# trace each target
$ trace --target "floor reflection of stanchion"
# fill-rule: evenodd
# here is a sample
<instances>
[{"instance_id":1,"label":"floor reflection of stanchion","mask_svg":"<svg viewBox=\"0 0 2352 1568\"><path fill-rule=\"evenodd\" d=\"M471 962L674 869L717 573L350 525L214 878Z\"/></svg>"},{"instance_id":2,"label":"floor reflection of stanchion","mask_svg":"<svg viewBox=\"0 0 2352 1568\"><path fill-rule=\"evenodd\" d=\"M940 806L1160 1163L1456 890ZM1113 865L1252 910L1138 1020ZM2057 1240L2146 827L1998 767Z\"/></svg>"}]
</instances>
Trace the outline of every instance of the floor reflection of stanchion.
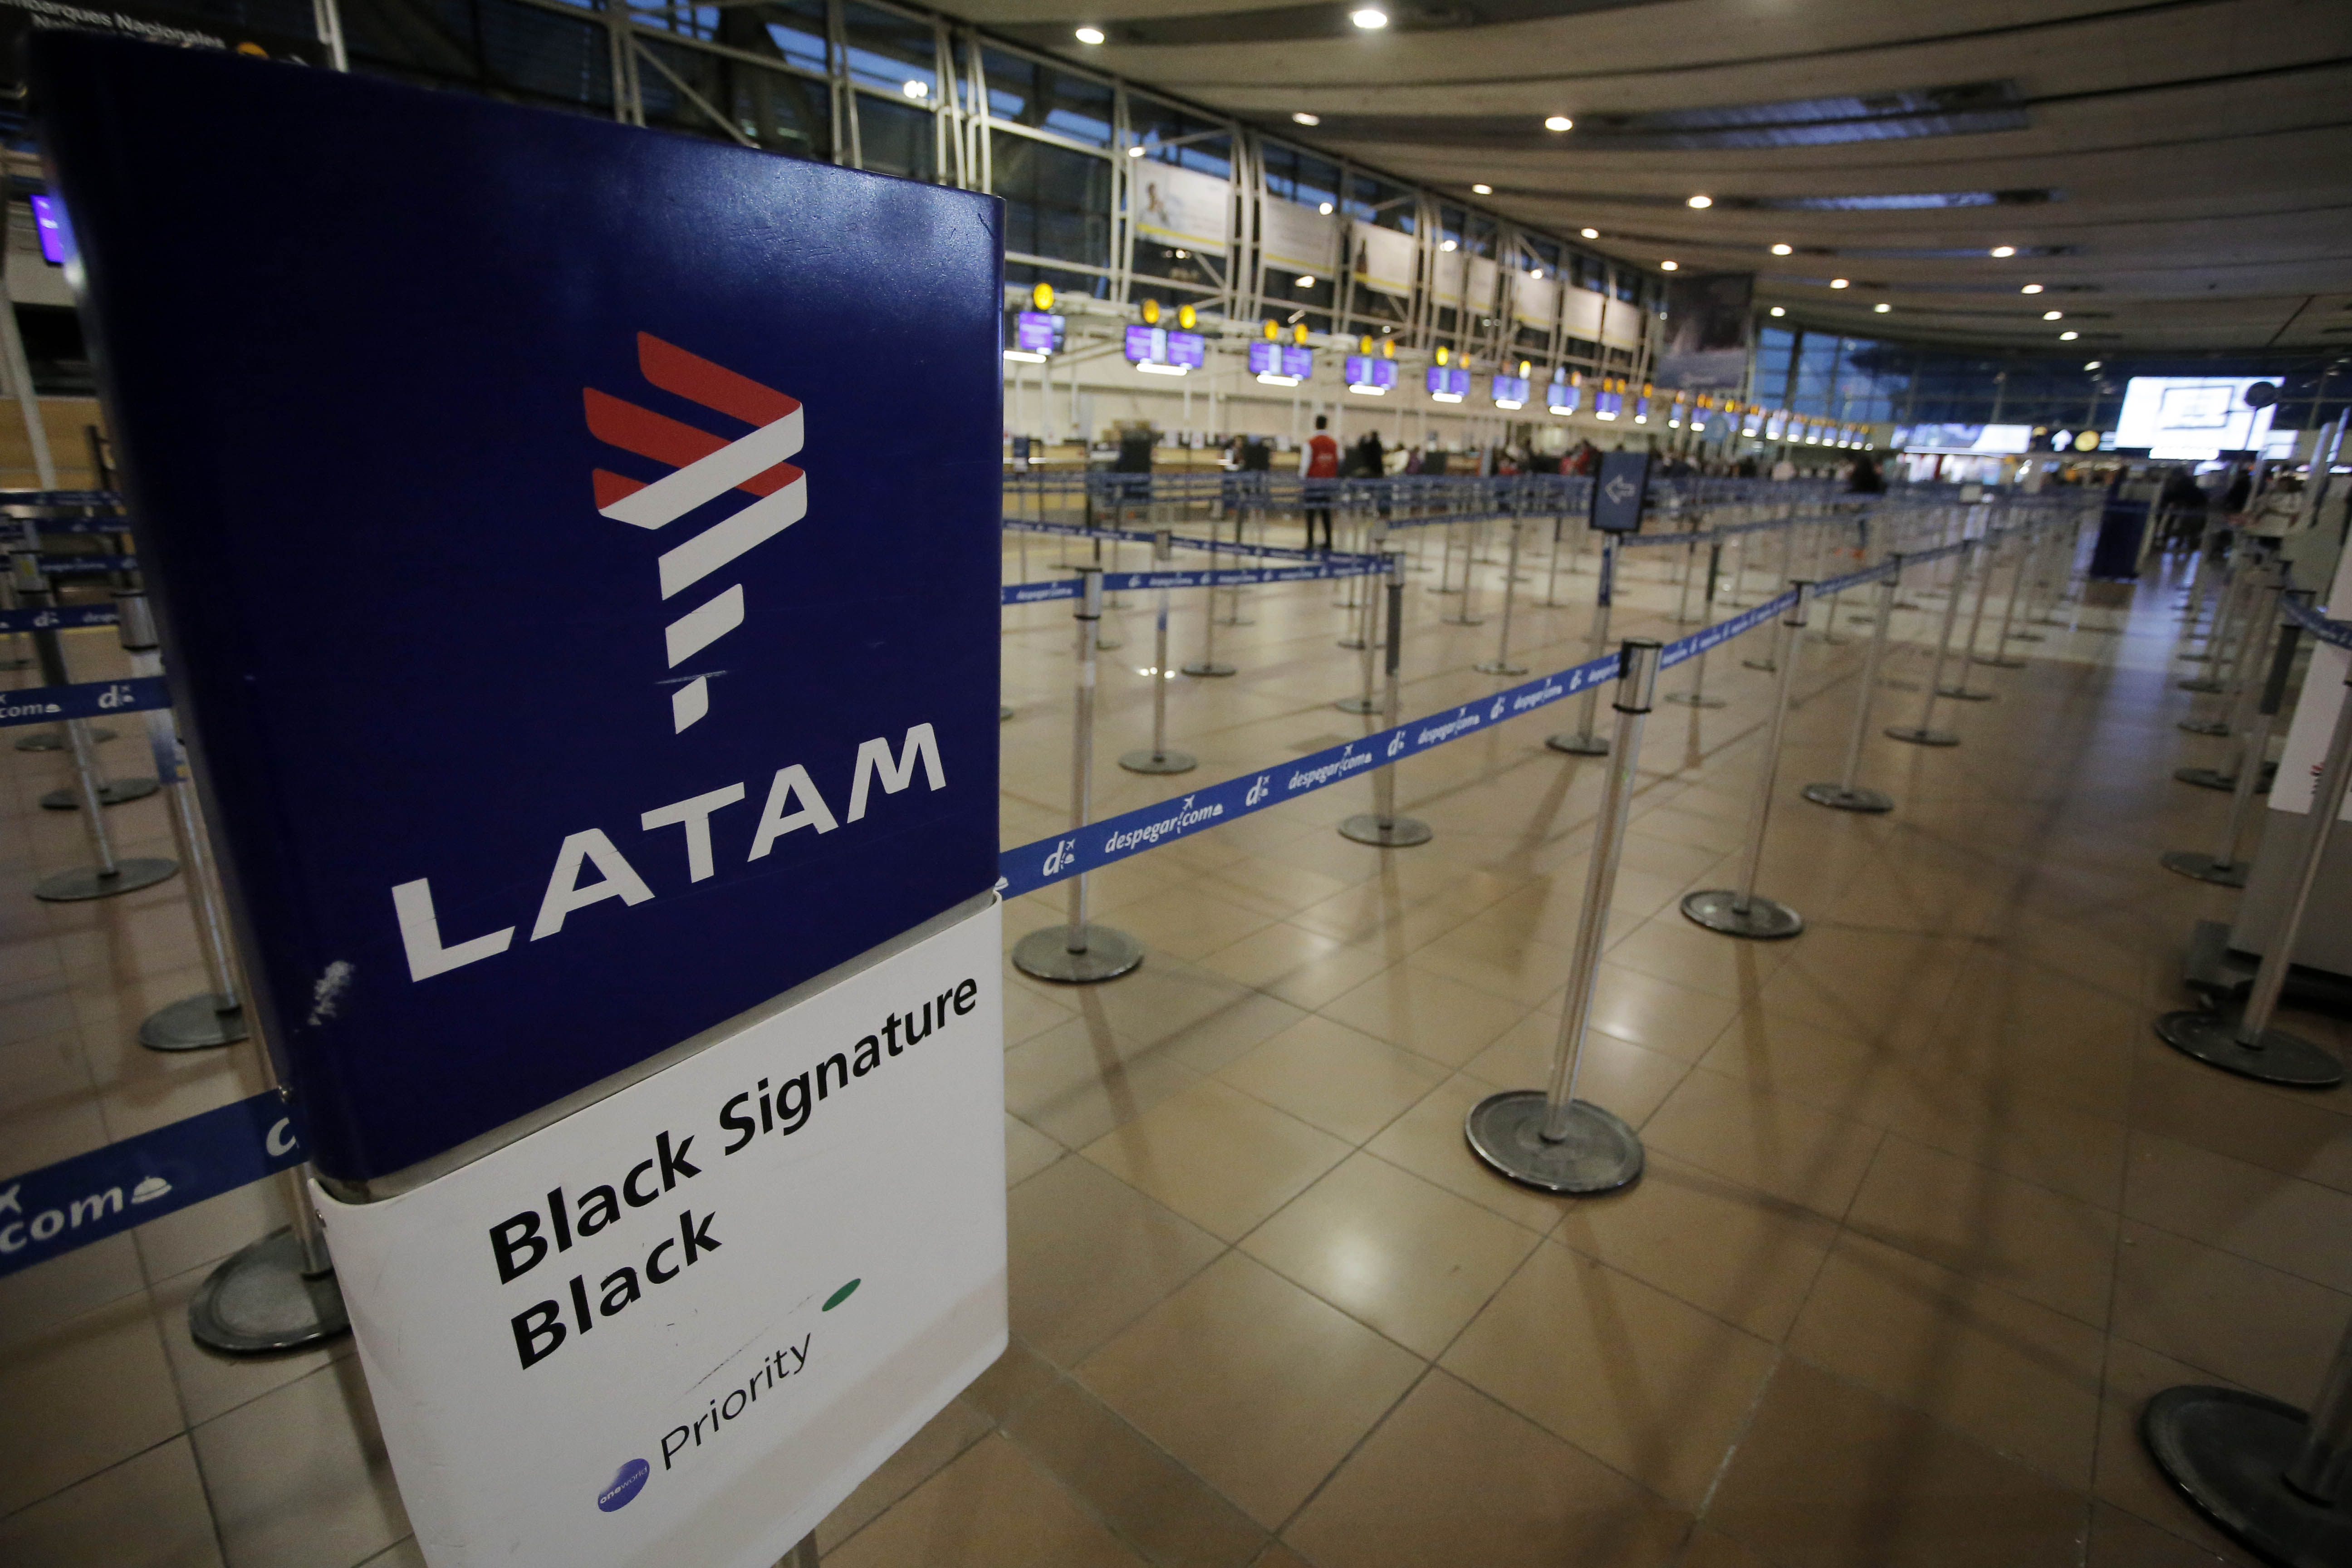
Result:
<instances>
[{"instance_id":1,"label":"floor reflection of stanchion","mask_svg":"<svg viewBox=\"0 0 2352 1568\"><path fill-rule=\"evenodd\" d=\"M1167 688L1171 673L1169 668L1169 626L1171 590L1166 584L1159 588L1155 622L1155 657L1150 675L1153 684L1153 713L1152 743L1149 749L1131 752L1119 758L1120 768L1141 774L1173 774L1192 771L1198 764L1194 755L1168 748L1166 733ZM1172 532L1165 528L1156 531L1152 557L1156 570L1168 571L1172 561Z\"/></svg>"},{"instance_id":2,"label":"floor reflection of stanchion","mask_svg":"<svg viewBox=\"0 0 2352 1568\"><path fill-rule=\"evenodd\" d=\"M184 756L172 709L159 707L144 714L158 776L162 779L177 850L184 868L209 990L162 1006L140 1024L138 1042L150 1050L174 1052L220 1047L249 1037L220 896L213 873L209 842L195 809ZM125 591L115 595L119 633L133 678L161 676L162 663L153 618L143 591Z\"/></svg>"},{"instance_id":3,"label":"floor reflection of stanchion","mask_svg":"<svg viewBox=\"0 0 2352 1568\"><path fill-rule=\"evenodd\" d=\"M1509 536L1505 570L1505 594L1496 653L1492 659L1479 662L1474 668L1480 673L1501 676L1514 676L1528 673L1528 667L1512 663L1509 647L1522 541L1522 516L1515 510L1509 520Z\"/></svg>"},{"instance_id":4,"label":"floor reflection of stanchion","mask_svg":"<svg viewBox=\"0 0 2352 1568\"><path fill-rule=\"evenodd\" d=\"M1398 816L1395 807L1395 763L1383 763L1372 771L1374 811L1348 817L1339 826L1339 834L1354 841L1386 847L1411 847L1428 842L1433 835L1427 825L1416 818ZM1403 580L1402 556L1385 552L1389 566L1384 577L1385 616L1383 729L1394 729L1401 721L1401 657Z\"/></svg>"},{"instance_id":5,"label":"floor reflection of stanchion","mask_svg":"<svg viewBox=\"0 0 2352 1568\"><path fill-rule=\"evenodd\" d=\"M1342 644L1360 653L1361 686L1358 693L1337 700L1334 705L1340 711L1360 716L1375 714L1382 710L1376 689L1376 656L1379 646L1380 608L1384 594L1370 582L1364 583L1362 592L1360 636L1352 644ZM1389 549L1386 531L1375 530L1368 540L1368 553L1386 558Z\"/></svg>"},{"instance_id":6,"label":"floor reflection of stanchion","mask_svg":"<svg viewBox=\"0 0 2352 1568\"><path fill-rule=\"evenodd\" d=\"M1115 928L1087 921L1088 873L1082 871L1071 879L1066 922L1031 933L1014 945L1011 958L1016 968L1036 978L1076 984L1107 981L1129 973L1141 963L1144 950L1135 937ZM1093 637L1102 612L1102 584L1098 570L1081 566L1082 593L1076 616L1078 671L1073 750L1073 828L1084 829L1090 818L1097 659Z\"/></svg>"},{"instance_id":7,"label":"floor reflection of stanchion","mask_svg":"<svg viewBox=\"0 0 2352 1568\"><path fill-rule=\"evenodd\" d=\"M1595 610L1591 628L1588 658L1601 658L1608 644L1616 558L1616 535L1605 531L1601 531ZM1581 696L1579 729L1548 737L1545 742L1548 748L1571 755L1601 756L1609 754L1610 742L1594 734L1599 686L1589 685Z\"/></svg>"},{"instance_id":8,"label":"floor reflection of stanchion","mask_svg":"<svg viewBox=\"0 0 2352 1568\"><path fill-rule=\"evenodd\" d=\"M1804 798L1822 806L1859 813L1882 814L1893 810L1893 798L1883 792L1857 785L1858 770L1863 748L1903 567L1903 557L1899 553L1891 558L1891 572L1883 582L1855 704L1844 763L1840 782L1809 784L1801 792Z\"/></svg>"},{"instance_id":9,"label":"floor reflection of stanchion","mask_svg":"<svg viewBox=\"0 0 2352 1568\"><path fill-rule=\"evenodd\" d=\"M1720 709L1727 706L1727 700L1707 695L1704 687L1707 652L1702 648L1691 661L1693 681L1687 689L1667 694L1664 700L1695 709ZM1706 577L1705 595L1697 619L1702 626L1712 625L1718 579L1718 573L1722 546L1717 542L1711 545Z\"/></svg>"},{"instance_id":10,"label":"floor reflection of stanchion","mask_svg":"<svg viewBox=\"0 0 2352 1568\"><path fill-rule=\"evenodd\" d=\"M1982 552L1975 575L1975 597L1958 676L1953 685L1939 689L1941 697L1969 701L1990 701L1995 694L1989 689L1971 688L1969 684L1969 669L1979 662L1977 652L1991 580L2002 545L1999 537L1990 526L1980 541ZM1968 555L1963 556L1963 571L1954 586L1955 604L1967 580Z\"/></svg>"},{"instance_id":11,"label":"floor reflection of stanchion","mask_svg":"<svg viewBox=\"0 0 2352 1568\"><path fill-rule=\"evenodd\" d=\"M1596 828L1549 1088L1496 1093L1475 1104L1465 1120L1465 1135L1476 1158L1508 1179L1549 1193L1572 1194L1608 1192L1633 1183L1643 1173L1644 1153L1637 1133L1614 1113L1574 1095L1596 990L1608 917L1634 788L1643 724L1653 704L1661 648L1655 641L1630 640L1622 645L1614 707L1618 716L1613 752Z\"/></svg>"},{"instance_id":12,"label":"floor reflection of stanchion","mask_svg":"<svg viewBox=\"0 0 2352 1568\"><path fill-rule=\"evenodd\" d=\"M2341 1568L2352 1560L2352 1325L2347 1327L2309 1414L2274 1398L2222 1387L2183 1385L2159 1392L2142 1410L2138 1433L2156 1464L2200 1513L2262 1560L2286 1568Z\"/></svg>"},{"instance_id":13,"label":"floor reflection of stanchion","mask_svg":"<svg viewBox=\"0 0 2352 1568\"><path fill-rule=\"evenodd\" d=\"M2156 1023L2158 1035L2175 1048L2209 1064L2265 1082L2301 1088L2327 1088L2344 1081L2344 1066L2332 1050L2293 1033L2270 1026L2292 963L2292 954L2323 860L2345 803L2347 781L2352 778L2352 687L2348 687L2337 712L2305 826L2302 863L2284 917L2271 928L2259 967L2243 1003L2235 1012L2190 1009L2164 1013Z\"/></svg>"},{"instance_id":14,"label":"floor reflection of stanchion","mask_svg":"<svg viewBox=\"0 0 2352 1568\"><path fill-rule=\"evenodd\" d=\"M1802 917L1792 908L1755 892L1769 822L1790 701L1797 641L1807 622L1811 584L1799 579L1789 585L1795 598L1780 622L1780 668L1761 764L1749 812L1741 879L1738 889L1693 891L1681 900L1681 911L1696 923L1723 934L1767 940L1792 937L1803 930Z\"/></svg>"},{"instance_id":15,"label":"floor reflection of stanchion","mask_svg":"<svg viewBox=\"0 0 2352 1568\"><path fill-rule=\"evenodd\" d=\"M2280 625L2271 667L2253 713L2242 730L2231 807L2219 856L2187 850L2168 851L2159 857L2163 868L2192 879L2227 887L2244 888L2252 865L2237 857L2251 820L2273 721L2281 708L2297 650L2302 627L2290 620Z\"/></svg>"},{"instance_id":16,"label":"floor reflection of stanchion","mask_svg":"<svg viewBox=\"0 0 2352 1568\"><path fill-rule=\"evenodd\" d=\"M1952 588L1947 596L1937 652L1926 688L1925 702L1919 724L1912 727L1891 727L1884 732L1890 738L1908 743L1935 747L1951 747L1959 744L1959 737L1953 731L1937 730L1932 725L1937 703L1942 690L1942 675L1947 662L1960 599L1959 584L1964 580L1975 541L1962 540L1958 547L1958 564Z\"/></svg>"}]
</instances>

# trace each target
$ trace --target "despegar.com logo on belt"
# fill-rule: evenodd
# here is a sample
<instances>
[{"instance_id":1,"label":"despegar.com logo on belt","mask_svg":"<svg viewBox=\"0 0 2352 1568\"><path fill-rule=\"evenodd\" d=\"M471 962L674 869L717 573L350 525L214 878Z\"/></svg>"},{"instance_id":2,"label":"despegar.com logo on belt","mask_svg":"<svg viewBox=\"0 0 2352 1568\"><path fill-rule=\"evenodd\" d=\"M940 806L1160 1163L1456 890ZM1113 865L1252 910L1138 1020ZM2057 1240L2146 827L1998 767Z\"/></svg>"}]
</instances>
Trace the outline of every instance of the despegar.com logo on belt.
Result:
<instances>
[{"instance_id":1,"label":"despegar.com logo on belt","mask_svg":"<svg viewBox=\"0 0 2352 1568\"><path fill-rule=\"evenodd\" d=\"M673 471L649 482L598 468L592 472L596 505L604 518L656 531L734 489L754 497L750 503L662 553L656 562L662 600L673 599L806 515L805 475L789 460L803 445L800 401L642 331L636 336L641 373L653 386L754 428L731 440L593 388L583 388L588 429L596 438L630 454L670 466ZM667 668L675 670L744 622L744 588L730 585L674 619L665 629ZM710 671L683 678L671 695L674 732L681 732L709 712Z\"/></svg>"}]
</instances>

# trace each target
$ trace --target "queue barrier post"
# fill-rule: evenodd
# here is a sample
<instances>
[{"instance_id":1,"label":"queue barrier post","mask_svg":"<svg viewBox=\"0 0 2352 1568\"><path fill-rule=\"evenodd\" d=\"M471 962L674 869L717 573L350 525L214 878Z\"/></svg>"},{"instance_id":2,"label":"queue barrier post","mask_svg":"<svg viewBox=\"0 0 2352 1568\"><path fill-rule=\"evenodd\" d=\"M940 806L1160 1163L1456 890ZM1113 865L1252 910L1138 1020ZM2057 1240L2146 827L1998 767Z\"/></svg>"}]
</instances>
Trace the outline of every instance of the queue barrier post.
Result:
<instances>
[{"instance_id":1,"label":"queue barrier post","mask_svg":"<svg viewBox=\"0 0 2352 1568\"><path fill-rule=\"evenodd\" d=\"M1616 535L1602 531L1597 578L1595 610L1590 634L1589 658L1600 658L1608 645L1616 560ZM1544 744L1549 749L1571 755L1601 756L1609 754L1611 742L1593 733L1599 690L1598 684L1588 686L1580 700L1580 720L1577 731L1548 736Z\"/></svg>"},{"instance_id":2,"label":"queue barrier post","mask_svg":"<svg viewBox=\"0 0 2352 1568\"><path fill-rule=\"evenodd\" d=\"M1207 539L1209 584L1203 596L1203 647L1201 658L1181 668L1181 673L1193 678L1222 678L1235 675L1235 666L1217 660L1215 650L1215 629L1218 623L1215 605L1219 553L1218 536L1212 527Z\"/></svg>"},{"instance_id":3,"label":"queue barrier post","mask_svg":"<svg viewBox=\"0 0 2352 1568\"><path fill-rule=\"evenodd\" d=\"M2278 622L2278 609L2288 571L2284 563L2273 561L2252 569L2249 614L2230 658L2228 673L2219 683L2231 694L2210 726L2195 731L2221 737L2242 736L2252 722L2262 688L2247 678L2250 668L2260 661ZM2182 766L2172 771L2176 781L2208 789L2235 792L2240 763L2233 763L2231 772L2210 766ZM2265 768L2266 758L2255 757L2258 781ZM2242 744L2234 749L2242 755Z\"/></svg>"},{"instance_id":4,"label":"queue barrier post","mask_svg":"<svg viewBox=\"0 0 2352 1568\"><path fill-rule=\"evenodd\" d=\"M1445 624L1471 627L1485 625L1485 618L1473 613L1475 598L1475 574L1483 531L1484 517L1475 517L1469 520L1469 531L1464 552L1464 574L1460 589L1461 602L1454 615L1444 618Z\"/></svg>"},{"instance_id":5,"label":"queue barrier post","mask_svg":"<svg viewBox=\"0 0 2352 1568\"><path fill-rule=\"evenodd\" d=\"M1505 592L1496 653L1493 658L1477 663L1474 668L1477 672L1499 676L1514 676L1528 673L1528 667L1511 662L1509 647L1522 541L1523 521L1515 502L1510 520L1505 576Z\"/></svg>"},{"instance_id":6,"label":"queue barrier post","mask_svg":"<svg viewBox=\"0 0 2352 1568\"><path fill-rule=\"evenodd\" d=\"M2176 682L2177 689L2201 695L2220 693L2224 688L2220 675L2238 638L2244 594L2252 574L2251 541L2242 541L2242 547L2233 552L2225 569L2218 605L2202 649L2197 654L2181 656L2185 661L2206 663L2206 674L2181 679ZM2204 733L2222 733L2221 716L2217 715Z\"/></svg>"},{"instance_id":7,"label":"queue barrier post","mask_svg":"<svg viewBox=\"0 0 2352 1568\"><path fill-rule=\"evenodd\" d=\"M1749 812L1742 876L1738 889L1694 891L1681 900L1681 911L1694 922L1718 933L1759 940L1778 940L1795 936L1803 931L1803 919L1794 909L1755 892L1771 808L1790 696L1797 643L1807 623L1812 584L1802 579L1789 584L1795 598L1780 622L1780 666L1763 757Z\"/></svg>"},{"instance_id":8,"label":"queue barrier post","mask_svg":"<svg viewBox=\"0 0 2352 1568\"><path fill-rule=\"evenodd\" d=\"M2029 662L2025 658L2008 653L2008 645L2012 639L2018 600L2023 587L2031 548L2028 539L2021 533L2012 546L2011 580L2004 603L2004 609L1997 632L1995 647L1989 655L1979 657L1971 653L1972 661L1993 668L2021 668ZM1988 567L1986 587L1990 587L1990 571Z\"/></svg>"},{"instance_id":9,"label":"queue barrier post","mask_svg":"<svg viewBox=\"0 0 2352 1568\"><path fill-rule=\"evenodd\" d=\"M74 784L96 864L57 873L35 884L32 896L44 902L74 902L121 895L162 882L176 873L179 866L170 858L117 856L103 814L104 801L90 723L79 718L67 720L62 729L72 757ZM65 668L53 628L34 633L46 682L65 685ZM37 593L40 603L49 602L45 584Z\"/></svg>"},{"instance_id":10,"label":"queue barrier post","mask_svg":"<svg viewBox=\"0 0 2352 1568\"><path fill-rule=\"evenodd\" d=\"M1616 1114L1574 1096L1606 939L1608 916L1634 789L1643 721L1653 706L1662 648L1656 641L1633 638L1622 644L1613 707L1618 715L1612 754L1589 866L1561 1023L1548 1088L1501 1092L1479 1101L1465 1118L1465 1136L1475 1155L1496 1173L1528 1187L1559 1194L1598 1194L1622 1188L1640 1177L1645 1159L1638 1134Z\"/></svg>"},{"instance_id":11,"label":"queue barrier post","mask_svg":"<svg viewBox=\"0 0 2352 1568\"><path fill-rule=\"evenodd\" d=\"M2292 952L2352 777L2352 681L2347 681L2347 698L2337 712L2307 819L2304 858L2285 914L2273 928L2247 996L2236 1014L2192 1009L2165 1013L2156 1021L2157 1033L2168 1045L2205 1063L2261 1081L2296 1088L2329 1088L2344 1081L2345 1067L2331 1049L2271 1025L2291 965Z\"/></svg>"},{"instance_id":12,"label":"queue barrier post","mask_svg":"<svg viewBox=\"0 0 2352 1568\"><path fill-rule=\"evenodd\" d=\"M1150 748L1128 752L1119 758L1119 767L1140 774L1175 774L1192 771L1198 766L1197 758L1188 752L1171 750L1167 745L1167 689L1171 674L1168 662L1171 588L1164 585L1159 588L1155 619L1155 656L1150 674L1153 684L1152 742ZM1166 572L1172 562L1172 531L1164 528L1155 531L1152 559L1156 567Z\"/></svg>"},{"instance_id":13,"label":"queue barrier post","mask_svg":"<svg viewBox=\"0 0 2352 1568\"><path fill-rule=\"evenodd\" d=\"M1014 945L1011 957L1015 967L1034 977L1067 984L1094 984L1132 972L1143 960L1143 947L1134 937L1118 929L1088 922L1088 873L1081 871L1070 879L1066 922L1030 933ZM1098 568L1081 566L1082 591L1076 614L1078 675L1074 728L1072 788L1074 829L1083 829L1090 821L1095 700L1097 669L1095 633L1102 613L1102 581Z\"/></svg>"},{"instance_id":14,"label":"queue barrier post","mask_svg":"<svg viewBox=\"0 0 2352 1568\"><path fill-rule=\"evenodd\" d=\"M1958 582L1964 578L1976 541L1963 539L1959 543L1959 561L1953 590L1947 595L1937 652L1926 687L1925 701L1919 724L1909 727L1890 727L1884 733L1898 742L1933 747L1952 747L1959 744L1959 737L1954 731L1936 730L1933 725L1937 702L1942 692L1942 679L1956 623L1959 601Z\"/></svg>"},{"instance_id":15,"label":"queue barrier post","mask_svg":"<svg viewBox=\"0 0 2352 1568\"><path fill-rule=\"evenodd\" d=\"M1428 842L1433 835L1430 826L1419 819L1397 815L1395 807L1395 763L1387 762L1372 771L1374 811L1348 817L1339 826L1339 834L1353 841L1385 847L1411 847ZM1401 685L1401 653L1404 563L1401 554L1383 552L1389 563L1384 583L1387 610L1384 658L1385 678L1382 728L1393 730L1402 721Z\"/></svg>"},{"instance_id":16,"label":"queue barrier post","mask_svg":"<svg viewBox=\"0 0 2352 1568\"><path fill-rule=\"evenodd\" d=\"M2199 1511L2263 1561L2293 1568L2336 1568L2352 1560L2352 1325L2347 1325L2310 1413L2262 1394L2215 1386L2183 1385L2157 1394L2142 1410L2138 1434L2155 1463Z\"/></svg>"},{"instance_id":17,"label":"queue barrier post","mask_svg":"<svg viewBox=\"0 0 2352 1568\"><path fill-rule=\"evenodd\" d=\"M1664 700L1697 710L1720 709L1727 705L1726 700L1706 695L1704 686L1707 654L1703 648L1692 661L1692 685L1685 690L1666 694ZM1706 572L1705 595L1697 620L1703 626L1713 624L1722 545L1719 542L1711 545Z\"/></svg>"},{"instance_id":18,"label":"queue barrier post","mask_svg":"<svg viewBox=\"0 0 2352 1568\"><path fill-rule=\"evenodd\" d=\"M2168 851L2158 858L2162 867L2178 874L2221 886L2243 888L2251 872L2251 863L2238 858L2252 815L2273 721L2280 710L2295 658L2302 628L2290 619L2280 626L2272 665L2253 716L2244 730L2229 821L2217 856L2187 850Z\"/></svg>"},{"instance_id":19,"label":"queue barrier post","mask_svg":"<svg viewBox=\"0 0 2352 1568\"><path fill-rule=\"evenodd\" d=\"M1993 574L2003 542L2002 536L1989 523L1981 541L1983 551L1976 564L1974 602L1958 674L1953 685L1940 689L1940 695L1948 699L1969 701L1990 701L1995 694L1989 689L1973 689L1968 684L1970 668L1980 661L1977 652ZM1966 581L1965 570L1953 587L1956 599Z\"/></svg>"},{"instance_id":20,"label":"queue barrier post","mask_svg":"<svg viewBox=\"0 0 2352 1568\"><path fill-rule=\"evenodd\" d=\"M1801 793L1807 801L1833 809L1879 815L1893 810L1895 801L1884 792L1858 785L1857 780L1860 760L1903 567L1902 554L1891 556L1893 570L1883 582L1857 696L1843 767L1839 782L1809 784Z\"/></svg>"},{"instance_id":21,"label":"queue barrier post","mask_svg":"<svg viewBox=\"0 0 2352 1568\"><path fill-rule=\"evenodd\" d=\"M1359 716L1374 715L1381 710L1381 703L1375 686L1381 607L1383 595L1370 582L1363 584L1360 637L1341 646L1360 653L1360 691L1334 702L1339 710ZM1385 531L1375 528L1370 535L1367 553L1385 556L1389 549Z\"/></svg>"}]
</instances>

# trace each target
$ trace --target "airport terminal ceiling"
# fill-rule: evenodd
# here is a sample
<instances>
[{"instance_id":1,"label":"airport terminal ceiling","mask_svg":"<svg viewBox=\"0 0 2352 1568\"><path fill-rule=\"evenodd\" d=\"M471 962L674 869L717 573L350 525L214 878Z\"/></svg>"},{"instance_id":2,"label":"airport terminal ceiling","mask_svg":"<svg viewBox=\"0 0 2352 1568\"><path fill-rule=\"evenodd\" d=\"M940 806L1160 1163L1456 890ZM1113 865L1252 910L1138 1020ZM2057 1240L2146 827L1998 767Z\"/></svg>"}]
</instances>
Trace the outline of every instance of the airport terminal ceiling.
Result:
<instances>
[{"instance_id":1,"label":"airport terminal ceiling","mask_svg":"<svg viewBox=\"0 0 2352 1568\"><path fill-rule=\"evenodd\" d=\"M1237 0L954 0L957 15L1034 48L1175 93L1549 233L1597 232L1595 247L1645 268L1756 271L1759 301L1812 327L2025 349L2067 342L2104 352L2318 351L2352 342L2352 6L2336 0L1889 4L1883 0L1353 0L1267 6Z\"/></svg>"}]
</instances>

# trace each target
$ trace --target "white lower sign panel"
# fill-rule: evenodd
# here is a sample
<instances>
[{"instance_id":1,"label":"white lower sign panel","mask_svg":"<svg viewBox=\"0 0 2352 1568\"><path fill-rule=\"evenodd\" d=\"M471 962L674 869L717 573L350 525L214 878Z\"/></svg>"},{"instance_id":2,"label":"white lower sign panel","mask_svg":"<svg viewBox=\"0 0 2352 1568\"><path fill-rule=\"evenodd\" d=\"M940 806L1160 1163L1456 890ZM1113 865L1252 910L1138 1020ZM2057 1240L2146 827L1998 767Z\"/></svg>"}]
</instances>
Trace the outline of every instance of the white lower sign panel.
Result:
<instances>
[{"instance_id":1,"label":"white lower sign panel","mask_svg":"<svg viewBox=\"0 0 2352 1568\"><path fill-rule=\"evenodd\" d=\"M1004 1349L1006 1335L1000 906L990 907L617 1093L412 1192L360 1205L317 1194L385 1439L419 1542L433 1568L499 1564L768 1568Z\"/></svg>"}]
</instances>

